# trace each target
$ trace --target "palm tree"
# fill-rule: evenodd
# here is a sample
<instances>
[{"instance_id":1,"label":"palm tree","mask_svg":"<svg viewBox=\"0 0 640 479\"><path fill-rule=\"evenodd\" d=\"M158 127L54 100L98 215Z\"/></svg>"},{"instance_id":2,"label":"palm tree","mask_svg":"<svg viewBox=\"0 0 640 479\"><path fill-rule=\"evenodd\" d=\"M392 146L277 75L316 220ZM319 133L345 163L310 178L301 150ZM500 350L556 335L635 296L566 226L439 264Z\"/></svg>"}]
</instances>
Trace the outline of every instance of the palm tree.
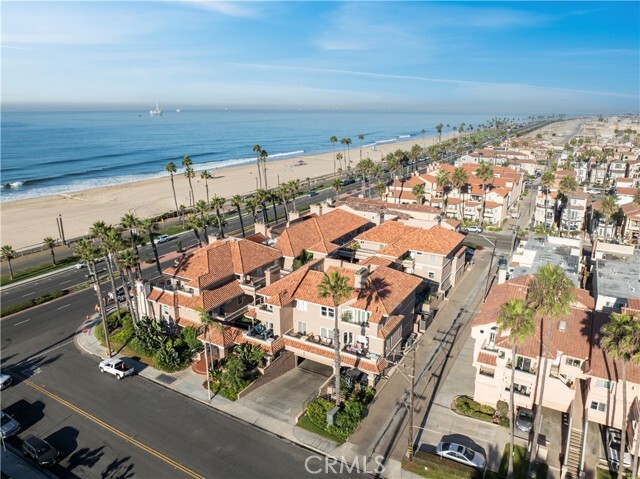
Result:
<instances>
[{"instance_id":1,"label":"palm tree","mask_svg":"<svg viewBox=\"0 0 640 479\"><path fill-rule=\"evenodd\" d=\"M508 302L501 305L497 323L500 332L507 334L510 340L512 348L511 363L511 384L515 384L515 374L518 344L522 344L528 337L532 336L535 330L535 324L533 318L534 314L534 310L527 305L525 301L518 299L510 299ZM514 434L515 436L514 423L514 414L515 410L514 399L514 387L510 387L510 407L509 411L510 427L510 451L508 467L508 476L513 478Z\"/></svg>"},{"instance_id":2,"label":"palm tree","mask_svg":"<svg viewBox=\"0 0 640 479\"><path fill-rule=\"evenodd\" d=\"M13 259L16 257L16 253L12 246L8 245L3 245L0 251L1 256L3 261L7 261L9 269L10 275L10 279L13 280L14 278L11 261Z\"/></svg>"},{"instance_id":3,"label":"palm tree","mask_svg":"<svg viewBox=\"0 0 640 479\"><path fill-rule=\"evenodd\" d=\"M334 166L333 170L334 176L336 173L336 156L335 145L338 141L337 137L335 136L331 136L329 140L331 143L333 147L334 157Z\"/></svg>"},{"instance_id":4,"label":"palm tree","mask_svg":"<svg viewBox=\"0 0 640 479\"><path fill-rule=\"evenodd\" d=\"M288 215L287 201L288 201L290 193L290 189L288 183L282 183L276 191L276 196L282 201L284 209L285 215L285 221L288 221L289 216Z\"/></svg>"},{"instance_id":5,"label":"palm tree","mask_svg":"<svg viewBox=\"0 0 640 479\"><path fill-rule=\"evenodd\" d=\"M362 145L365 138L363 134L359 134L358 137L358 138L360 142L360 146L359 157L360 161L362 161Z\"/></svg>"},{"instance_id":6,"label":"palm tree","mask_svg":"<svg viewBox=\"0 0 640 479\"><path fill-rule=\"evenodd\" d=\"M244 200L244 204L245 206L249 211L252 215L254 223L258 222L257 221L257 211L259 204L258 200L253 196L249 196Z\"/></svg>"},{"instance_id":7,"label":"palm tree","mask_svg":"<svg viewBox=\"0 0 640 479\"><path fill-rule=\"evenodd\" d=\"M342 153L337 153L336 157L338 164L338 168L337 173L340 174L341 174L342 168L342 161L343 157Z\"/></svg>"},{"instance_id":8,"label":"palm tree","mask_svg":"<svg viewBox=\"0 0 640 479\"><path fill-rule=\"evenodd\" d=\"M412 193L416 198L419 205L423 204L425 196L425 185L423 184L417 184L412 187Z\"/></svg>"},{"instance_id":9,"label":"palm tree","mask_svg":"<svg viewBox=\"0 0 640 479\"><path fill-rule=\"evenodd\" d=\"M243 239L246 236L243 221L241 207L243 203L243 199L240 195L236 194L230 200L230 204L235 207L238 215L239 220L241 225Z\"/></svg>"},{"instance_id":10,"label":"palm tree","mask_svg":"<svg viewBox=\"0 0 640 479\"><path fill-rule=\"evenodd\" d=\"M468 182L468 175L462 167L459 167L454 170L451 180L451 184L459 190L462 201L462 207L461 220L464 221L465 203L465 192ZM438 126L442 126L441 124Z\"/></svg>"},{"instance_id":11,"label":"palm tree","mask_svg":"<svg viewBox=\"0 0 640 479\"><path fill-rule=\"evenodd\" d=\"M213 178L213 177L207 170L203 170L200 175L200 178L205 180L206 196L206 201L209 202L209 197L208 180Z\"/></svg>"},{"instance_id":12,"label":"palm tree","mask_svg":"<svg viewBox=\"0 0 640 479\"><path fill-rule=\"evenodd\" d=\"M436 185L442 188L443 194L443 201L442 210L444 215L446 216L446 207L447 189L450 183L449 171L445 170L440 170L436 176Z\"/></svg>"},{"instance_id":13,"label":"palm tree","mask_svg":"<svg viewBox=\"0 0 640 479\"><path fill-rule=\"evenodd\" d=\"M154 232L158 230L158 225L153 218L148 218L143 220L141 224L142 228L148 233L154 256L158 274L162 274L156 243L154 241Z\"/></svg>"},{"instance_id":14,"label":"palm tree","mask_svg":"<svg viewBox=\"0 0 640 479\"><path fill-rule=\"evenodd\" d=\"M221 237L224 238L224 234L223 225L224 221L222 215L223 210L226 202L226 198L215 195L211 200L211 205L215 210L218 223L218 227Z\"/></svg>"},{"instance_id":15,"label":"palm tree","mask_svg":"<svg viewBox=\"0 0 640 479\"><path fill-rule=\"evenodd\" d=\"M486 195L488 184L488 182L494 178L494 172L492 166L488 163L482 160L476 172L476 176L482 181L483 185L483 193L482 214L480 222L481 226L484 224L484 220L486 199Z\"/></svg>"},{"instance_id":16,"label":"palm tree","mask_svg":"<svg viewBox=\"0 0 640 479\"><path fill-rule=\"evenodd\" d=\"M634 194L633 199L633 203L637 204L635 205L640 205L640 189L638 189Z\"/></svg>"},{"instance_id":17,"label":"palm tree","mask_svg":"<svg viewBox=\"0 0 640 479\"><path fill-rule=\"evenodd\" d=\"M115 276L114 269L118 269L117 259L117 255L124 247L124 245L121 234L119 231L111 226L109 226L102 239L103 248L107 254L107 260L106 262L112 287L113 291L113 296L116 307L116 312L119 319L121 320L117 289L115 283ZM110 259L113 259L113 267L112 267Z\"/></svg>"},{"instance_id":18,"label":"palm tree","mask_svg":"<svg viewBox=\"0 0 640 479\"><path fill-rule=\"evenodd\" d=\"M436 131L438 135L438 143L442 142L441 141L441 137L442 133L443 125L444 124L440 123L435 126Z\"/></svg>"},{"instance_id":19,"label":"palm tree","mask_svg":"<svg viewBox=\"0 0 640 479\"><path fill-rule=\"evenodd\" d=\"M256 143L253 147L253 151L257 154L257 162L259 185L260 190L262 187L261 163L261 155L262 149L260 145Z\"/></svg>"},{"instance_id":20,"label":"palm tree","mask_svg":"<svg viewBox=\"0 0 640 479\"><path fill-rule=\"evenodd\" d=\"M188 228L192 229L193 232L199 244L199 248L203 246L203 241L200 235L200 230L203 226L203 222L202 218L197 216L194 214L189 214L187 218L187 224Z\"/></svg>"},{"instance_id":21,"label":"palm tree","mask_svg":"<svg viewBox=\"0 0 640 479\"><path fill-rule=\"evenodd\" d=\"M84 238L76 244L75 250L75 254L79 256L81 261L86 264L90 275L95 282L95 289L98 299L98 303L102 319L108 357L112 357L107 319L106 316L106 302L103 300L101 286L96 269L96 261L101 255L98 248L93 245L92 241L86 238Z\"/></svg>"},{"instance_id":22,"label":"palm tree","mask_svg":"<svg viewBox=\"0 0 640 479\"><path fill-rule=\"evenodd\" d=\"M133 249L136 256L139 256L138 247L138 235L134 231L141 226L141 222L134 214L128 213L122 216L120 221L120 225L124 228L128 229L129 233L130 241L130 245ZM137 270L141 278L141 272L139 269Z\"/></svg>"},{"instance_id":23,"label":"palm tree","mask_svg":"<svg viewBox=\"0 0 640 479\"><path fill-rule=\"evenodd\" d=\"M571 194L575 192L578 187L578 184L574 176L570 175L565 175L562 179L560 183L560 190L566 198L568 211L567 229L570 234L571 231L571 202L570 198ZM562 220L560 225L561 227Z\"/></svg>"},{"instance_id":24,"label":"palm tree","mask_svg":"<svg viewBox=\"0 0 640 479\"><path fill-rule=\"evenodd\" d=\"M334 322L334 329L333 333L334 339L334 351L335 355L334 362L335 396L336 405L339 406L341 401L340 384L340 371L341 363L340 359L339 328L339 305L345 300L350 297L352 289L348 284L348 278L340 274L339 270L333 270L328 273L325 273L321 283L318 286L318 296L322 298L330 298L333 304Z\"/></svg>"},{"instance_id":25,"label":"palm tree","mask_svg":"<svg viewBox=\"0 0 640 479\"><path fill-rule=\"evenodd\" d=\"M267 173L266 164L268 154L266 150L262 149L259 154L259 158L262 165L263 170L264 188L268 189Z\"/></svg>"},{"instance_id":26,"label":"palm tree","mask_svg":"<svg viewBox=\"0 0 640 479\"><path fill-rule=\"evenodd\" d=\"M203 200L199 200L195 205L195 210L200 216L201 220L200 225L203 229L204 234L204 238L208 238L208 234L207 227L210 223L209 222L209 212L210 206L207 202Z\"/></svg>"},{"instance_id":27,"label":"palm tree","mask_svg":"<svg viewBox=\"0 0 640 479\"><path fill-rule=\"evenodd\" d=\"M207 342L209 329L212 326L216 328L223 335L223 326L218 322L213 319L204 309L200 307L196 307L195 309L199 314L199 319L203 326L204 344L206 370L207 384L208 396L209 402L211 399L210 376L209 367L210 369L210 362L208 356L208 346Z\"/></svg>"},{"instance_id":28,"label":"palm tree","mask_svg":"<svg viewBox=\"0 0 640 479\"><path fill-rule=\"evenodd\" d=\"M621 478L625 477L624 452L626 449L626 437L628 412L626 367L632 355L636 354L632 339L634 336L634 327L632 318L628 314L622 313L610 313L610 321L602 327L601 332L602 336L601 341L601 346L612 358L621 362L623 407L622 412L622 420L619 468L617 476Z\"/></svg>"},{"instance_id":29,"label":"palm tree","mask_svg":"<svg viewBox=\"0 0 640 479\"><path fill-rule=\"evenodd\" d=\"M137 323L139 319L137 304L137 298L135 292L135 284L134 271L139 270L140 263L138 255L132 249L125 249L118 254L117 259L117 263L120 268L121 276L124 281L125 296L127 300L133 321ZM135 293L132 295L128 294L130 289Z\"/></svg>"},{"instance_id":30,"label":"palm tree","mask_svg":"<svg viewBox=\"0 0 640 479\"><path fill-rule=\"evenodd\" d=\"M548 199L549 187L554 183L555 179L554 174L550 171L546 171L541 178L541 185L545 192L545 197L544 220L544 226L546 231L547 225L547 213Z\"/></svg>"},{"instance_id":31,"label":"palm tree","mask_svg":"<svg viewBox=\"0 0 640 479\"><path fill-rule=\"evenodd\" d=\"M195 202L195 198L194 194L191 180L195 177L195 173L192 167L192 161L189 156L184 156L182 160L182 164L185 168L184 175L188 180L191 194L190 203L191 207Z\"/></svg>"},{"instance_id":32,"label":"palm tree","mask_svg":"<svg viewBox=\"0 0 640 479\"><path fill-rule=\"evenodd\" d=\"M552 323L560 317L570 311L570 306L574 299L572 291L573 285L571 281L565 274L560 265L547 263L536 271L528 291L527 299L532 308L536 310L541 316L541 329L546 326L546 335L544 347L544 365L539 371L541 377L539 398L542 404L544 396L544 391L548 370L549 351L551 340ZM535 451L537 447L542 415L537 413L532 443L530 473L535 462Z\"/></svg>"},{"instance_id":33,"label":"palm tree","mask_svg":"<svg viewBox=\"0 0 640 479\"><path fill-rule=\"evenodd\" d=\"M117 298L117 289L115 283L115 278L112 265L112 255L120 249L111 250L112 242L109 242L109 236L113 230L119 237L119 233L111 226L106 224L102 221L96 221L91 226L89 230L89 234L91 238L96 239L101 242L98 251L102 253L105 257L108 274L110 280L114 302ZM116 307L117 316L120 319L119 307Z\"/></svg>"},{"instance_id":34,"label":"palm tree","mask_svg":"<svg viewBox=\"0 0 640 479\"><path fill-rule=\"evenodd\" d=\"M333 190L334 188L335 194L335 201L337 202L339 197L339 193L342 189L342 184L340 179L337 178L333 180L332 185Z\"/></svg>"},{"instance_id":35,"label":"palm tree","mask_svg":"<svg viewBox=\"0 0 640 479\"><path fill-rule=\"evenodd\" d=\"M266 225L269 226L269 220L268 211L266 207L266 202L268 201L269 195L267 191L263 189L259 189L256 193L255 197L258 203L261 207L261 210L263 215L263 219ZM274 222L276 219L274 217Z\"/></svg>"},{"instance_id":36,"label":"palm tree","mask_svg":"<svg viewBox=\"0 0 640 479\"><path fill-rule=\"evenodd\" d=\"M380 200L382 200L386 191L386 186L382 181L378 181L374 189L377 195L379 196Z\"/></svg>"},{"instance_id":37,"label":"palm tree","mask_svg":"<svg viewBox=\"0 0 640 479\"><path fill-rule=\"evenodd\" d=\"M55 254L54 249L56 245L57 241L51 237L48 236L43 239L43 243L45 247L49 248L52 258L53 265L55 266L56 264Z\"/></svg>"},{"instance_id":38,"label":"palm tree","mask_svg":"<svg viewBox=\"0 0 640 479\"><path fill-rule=\"evenodd\" d=\"M173 175L177 172L177 169L175 164L173 161L169 161L165 167L165 171L169 172L170 176L172 189L173 192L174 202L177 216L179 214L179 210L178 206L176 193L175 188L174 179Z\"/></svg>"},{"instance_id":39,"label":"palm tree","mask_svg":"<svg viewBox=\"0 0 640 479\"><path fill-rule=\"evenodd\" d=\"M299 178L294 180L290 180L287 184L289 188L290 194L291 192L291 197L293 204L293 210L297 212L296 201L296 197L298 193L300 190L300 182Z\"/></svg>"}]
</instances>

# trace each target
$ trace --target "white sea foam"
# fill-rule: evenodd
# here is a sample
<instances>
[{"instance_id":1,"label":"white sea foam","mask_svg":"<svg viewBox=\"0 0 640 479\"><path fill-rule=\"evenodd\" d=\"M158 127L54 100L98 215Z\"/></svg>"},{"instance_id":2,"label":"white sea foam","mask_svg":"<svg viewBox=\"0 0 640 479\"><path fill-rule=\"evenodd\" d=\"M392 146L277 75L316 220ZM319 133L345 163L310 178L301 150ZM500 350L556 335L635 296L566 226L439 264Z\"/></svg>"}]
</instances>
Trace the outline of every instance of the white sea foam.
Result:
<instances>
[{"instance_id":1,"label":"white sea foam","mask_svg":"<svg viewBox=\"0 0 640 479\"><path fill-rule=\"evenodd\" d=\"M5 189L18 189L23 186L23 182L21 181L17 181L13 182L7 183L0 185L0 189L4 190Z\"/></svg>"},{"instance_id":2,"label":"white sea foam","mask_svg":"<svg viewBox=\"0 0 640 479\"><path fill-rule=\"evenodd\" d=\"M7 187L5 183L2 187L3 192L0 198L0 202L4 202L20 200L29 198L70 193L94 188L125 184L140 181L164 177L170 175L164 171L154 173L135 175L123 175L105 178L97 178L78 180L62 185L57 185L37 187L19 190L17 186ZM249 158L225 160L194 165L194 171L201 171L207 169L217 169L236 166L257 161L255 157ZM304 150L296 150L298 151L279 153L269 156L268 159L298 156L304 153ZM15 182L8 185L18 184L22 186L22 182ZM183 170L179 170L178 174L181 174Z\"/></svg>"},{"instance_id":3,"label":"white sea foam","mask_svg":"<svg viewBox=\"0 0 640 479\"><path fill-rule=\"evenodd\" d=\"M412 136L410 135L399 135L398 138L409 138Z\"/></svg>"}]
</instances>

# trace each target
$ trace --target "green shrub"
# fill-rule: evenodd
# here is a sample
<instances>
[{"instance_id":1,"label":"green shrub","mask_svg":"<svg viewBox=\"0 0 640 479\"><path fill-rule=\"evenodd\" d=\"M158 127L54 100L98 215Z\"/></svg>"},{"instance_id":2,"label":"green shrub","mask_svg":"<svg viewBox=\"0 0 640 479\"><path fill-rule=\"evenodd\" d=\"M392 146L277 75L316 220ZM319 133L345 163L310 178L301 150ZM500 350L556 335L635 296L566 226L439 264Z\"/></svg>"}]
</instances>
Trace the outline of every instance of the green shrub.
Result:
<instances>
[{"instance_id":1,"label":"green shrub","mask_svg":"<svg viewBox=\"0 0 640 479\"><path fill-rule=\"evenodd\" d=\"M161 348L165 341L166 337L162 323L159 322L147 317L143 317L136 326L135 331L135 336L139 345L143 350L145 355L152 356L155 352Z\"/></svg>"},{"instance_id":2,"label":"green shrub","mask_svg":"<svg viewBox=\"0 0 640 479\"><path fill-rule=\"evenodd\" d=\"M168 340L160 349L156 355L155 362L156 367L161 370L167 372L174 372L183 368L183 361L178 352L174 347L172 341Z\"/></svg>"},{"instance_id":3,"label":"green shrub","mask_svg":"<svg viewBox=\"0 0 640 479\"><path fill-rule=\"evenodd\" d=\"M327 425L326 420L326 413L336 404L324 398L318 397L307 404L306 413L311 422L320 427L326 429Z\"/></svg>"},{"instance_id":4,"label":"green shrub","mask_svg":"<svg viewBox=\"0 0 640 479\"><path fill-rule=\"evenodd\" d=\"M7 316L30 308L59 298L69 293L69 290L64 290L60 291L54 291L45 295L35 298L25 302L20 303L4 308L0 311L0 317Z\"/></svg>"},{"instance_id":5,"label":"green shrub","mask_svg":"<svg viewBox=\"0 0 640 479\"><path fill-rule=\"evenodd\" d=\"M504 418L508 418L509 416L509 406L507 402L505 401L498 401L497 404L497 413L499 417Z\"/></svg>"}]
</instances>

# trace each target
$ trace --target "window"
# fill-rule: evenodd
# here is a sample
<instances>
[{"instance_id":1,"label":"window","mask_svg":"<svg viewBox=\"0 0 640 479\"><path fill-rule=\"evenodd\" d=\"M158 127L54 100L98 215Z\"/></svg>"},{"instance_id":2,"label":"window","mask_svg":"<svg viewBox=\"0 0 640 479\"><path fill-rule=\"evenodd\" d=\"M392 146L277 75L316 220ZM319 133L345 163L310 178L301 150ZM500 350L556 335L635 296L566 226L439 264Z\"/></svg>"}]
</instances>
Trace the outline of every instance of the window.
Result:
<instances>
[{"instance_id":1,"label":"window","mask_svg":"<svg viewBox=\"0 0 640 479\"><path fill-rule=\"evenodd\" d=\"M435 277L435 273L433 272L428 272L428 279L434 279Z\"/></svg>"},{"instance_id":2,"label":"window","mask_svg":"<svg viewBox=\"0 0 640 479\"><path fill-rule=\"evenodd\" d=\"M609 390L613 389L612 388L612 383L609 381L601 379L596 379L596 387L603 388Z\"/></svg>"},{"instance_id":3,"label":"window","mask_svg":"<svg viewBox=\"0 0 640 479\"><path fill-rule=\"evenodd\" d=\"M567 357L565 361L566 365L576 367L580 367L582 362L580 360Z\"/></svg>"},{"instance_id":4,"label":"window","mask_svg":"<svg viewBox=\"0 0 640 479\"><path fill-rule=\"evenodd\" d=\"M329 307L323 306L321 306L321 316L334 319L333 318L335 317L335 313L334 309Z\"/></svg>"},{"instance_id":5,"label":"window","mask_svg":"<svg viewBox=\"0 0 640 479\"><path fill-rule=\"evenodd\" d=\"M333 335L333 331L334 330L322 327L320 329L320 336L325 339L332 339Z\"/></svg>"},{"instance_id":6,"label":"window","mask_svg":"<svg viewBox=\"0 0 640 479\"><path fill-rule=\"evenodd\" d=\"M532 361L530 358L526 358L521 356L517 356L516 361L516 369L526 371L531 371L532 367Z\"/></svg>"},{"instance_id":7,"label":"window","mask_svg":"<svg viewBox=\"0 0 640 479\"><path fill-rule=\"evenodd\" d=\"M366 323L368 320L371 314L370 312L362 310L355 309L353 310L354 316L354 321L358 324Z\"/></svg>"},{"instance_id":8,"label":"window","mask_svg":"<svg viewBox=\"0 0 640 479\"><path fill-rule=\"evenodd\" d=\"M590 405L590 409L595 410L601 412L606 412L606 404L602 402L594 401L592 401Z\"/></svg>"},{"instance_id":9,"label":"window","mask_svg":"<svg viewBox=\"0 0 640 479\"><path fill-rule=\"evenodd\" d=\"M297 321L297 332L301 334L306 334L307 332L306 327L306 323L301 321Z\"/></svg>"},{"instance_id":10,"label":"window","mask_svg":"<svg viewBox=\"0 0 640 479\"><path fill-rule=\"evenodd\" d=\"M307 302L305 301L297 300L296 303L296 309L302 311L307 311Z\"/></svg>"},{"instance_id":11,"label":"window","mask_svg":"<svg viewBox=\"0 0 640 479\"><path fill-rule=\"evenodd\" d=\"M431 254L429 256L429 263L433 265L437 264L437 259L438 259L437 255Z\"/></svg>"}]
</instances>

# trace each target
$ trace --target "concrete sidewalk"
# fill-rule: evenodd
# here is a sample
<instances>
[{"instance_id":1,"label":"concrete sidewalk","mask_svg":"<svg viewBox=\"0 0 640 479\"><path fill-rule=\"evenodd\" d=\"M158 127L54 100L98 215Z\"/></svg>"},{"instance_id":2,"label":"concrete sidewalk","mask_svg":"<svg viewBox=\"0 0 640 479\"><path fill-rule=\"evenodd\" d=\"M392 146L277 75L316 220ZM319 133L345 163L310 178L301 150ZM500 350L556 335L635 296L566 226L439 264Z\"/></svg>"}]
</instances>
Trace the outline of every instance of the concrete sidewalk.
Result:
<instances>
[{"instance_id":1,"label":"concrete sidewalk","mask_svg":"<svg viewBox=\"0 0 640 479\"><path fill-rule=\"evenodd\" d=\"M203 385L205 377L194 373L190 368L176 373L165 373L141 363L128 359L128 364L133 364L138 375L189 398L196 400L236 419L257 427L279 439L295 443L316 453L334 457L341 461L351 464L358 458L361 462L363 456L371 457L374 452L362 450L350 443L339 445L282 420L275 418L249 407L250 403L242 404L242 400L232 401L216 395L209 401L206 389ZM101 326L99 317L95 315L82 324L80 331L74 338L75 344L82 350L90 355L105 359L106 353L104 348L95 337L94 328ZM397 479L419 477L401 469L401 465L399 461L392 460L387 462L382 477Z\"/></svg>"},{"instance_id":2,"label":"concrete sidewalk","mask_svg":"<svg viewBox=\"0 0 640 479\"><path fill-rule=\"evenodd\" d=\"M432 404L434 395L447 373L446 369L451 358L455 359L454 346L460 349L465 339L458 336L473 314L475 305L479 302L484 291L486 275L489 267L490 253L486 250L476 253L475 263L441 307L428 329L419 339L416 360L415 412L414 425L421 426L422 418L427 416ZM408 416L409 386L410 361L406 361L392 370L389 379L379 392L371 406L368 415L350 438L350 442L360 450L383 455L399 462L407 452L409 435L407 430Z\"/></svg>"}]
</instances>

